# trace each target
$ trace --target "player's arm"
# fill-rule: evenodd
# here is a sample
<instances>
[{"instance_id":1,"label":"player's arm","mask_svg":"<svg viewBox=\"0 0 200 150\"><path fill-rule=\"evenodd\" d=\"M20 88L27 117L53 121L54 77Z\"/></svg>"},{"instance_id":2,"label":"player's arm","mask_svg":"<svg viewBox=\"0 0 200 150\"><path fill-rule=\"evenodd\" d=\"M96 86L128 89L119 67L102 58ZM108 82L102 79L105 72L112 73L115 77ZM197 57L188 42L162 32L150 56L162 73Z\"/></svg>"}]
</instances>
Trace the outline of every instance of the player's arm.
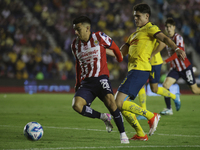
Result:
<instances>
[{"instance_id":1,"label":"player's arm","mask_svg":"<svg viewBox=\"0 0 200 150\"><path fill-rule=\"evenodd\" d=\"M116 57L117 61L119 62L123 61L123 57L121 53L119 48L114 41L112 41L112 45L108 48L106 50L106 54L110 55L111 56Z\"/></svg>"},{"instance_id":2,"label":"player's arm","mask_svg":"<svg viewBox=\"0 0 200 150\"><path fill-rule=\"evenodd\" d=\"M121 46L120 51L122 55L122 57L126 56L128 53L129 48L129 44L126 43ZM107 54L111 56L115 57L115 55L113 51L112 50L107 48L106 50L106 54Z\"/></svg>"},{"instance_id":3,"label":"player's arm","mask_svg":"<svg viewBox=\"0 0 200 150\"><path fill-rule=\"evenodd\" d=\"M156 41L159 43L159 44L153 52L152 51L151 58L157 54L157 53L161 51L165 48L166 44L162 42L159 40Z\"/></svg>"},{"instance_id":4,"label":"player's arm","mask_svg":"<svg viewBox=\"0 0 200 150\"><path fill-rule=\"evenodd\" d=\"M155 37L159 40L163 42L173 49L174 49L177 55L183 60L185 59L186 55L186 53L182 50L178 48L180 47L177 47L177 46L171 39L161 32L155 35Z\"/></svg>"},{"instance_id":5,"label":"player's arm","mask_svg":"<svg viewBox=\"0 0 200 150\"><path fill-rule=\"evenodd\" d=\"M120 48L120 50L123 56L126 56L128 54L129 48L130 45L127 43L123 44Z\"/></svg>"}]
</instances>

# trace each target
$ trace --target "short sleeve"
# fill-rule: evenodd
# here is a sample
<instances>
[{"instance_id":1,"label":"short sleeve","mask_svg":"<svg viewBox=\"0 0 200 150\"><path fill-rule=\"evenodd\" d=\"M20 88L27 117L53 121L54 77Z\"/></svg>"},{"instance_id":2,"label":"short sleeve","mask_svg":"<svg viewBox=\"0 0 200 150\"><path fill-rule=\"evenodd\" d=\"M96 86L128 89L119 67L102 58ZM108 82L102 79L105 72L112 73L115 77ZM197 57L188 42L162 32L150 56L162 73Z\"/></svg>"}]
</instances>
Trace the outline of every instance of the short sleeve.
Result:
<instances>
[{"instance_id":1,"label":"short sleeve","mask_svg":"<svg viewBox=\"0 0 200 150\"><path fill-rule=\"evenodd\" d=\"M112 40L109 36L102 32L99 32L99 36L100 36L103 42L103 45L105 45L105 47L110 47L112 43Z\"/></svg>"},{"instance_id":2,"label":"short sleeve","mask_svg":"<svg viewBox=\"0 0 200 150\"><path fill-rule=\"evenodd\" d=\"M162 31L157 27L159 26L153 25L149 27L147 32L148 32L149 35L153 37L156 37L154 36Z\"/></svg>"}]
</instances>

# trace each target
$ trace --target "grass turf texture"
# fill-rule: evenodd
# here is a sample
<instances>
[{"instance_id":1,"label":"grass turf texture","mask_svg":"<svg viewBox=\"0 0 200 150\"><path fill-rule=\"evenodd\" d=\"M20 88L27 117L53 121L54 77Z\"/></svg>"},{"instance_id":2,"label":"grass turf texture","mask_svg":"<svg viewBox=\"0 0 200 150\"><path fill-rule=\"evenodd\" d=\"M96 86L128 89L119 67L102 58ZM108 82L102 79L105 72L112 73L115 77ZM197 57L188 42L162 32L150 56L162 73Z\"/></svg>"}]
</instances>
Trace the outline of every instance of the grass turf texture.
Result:
<instances>
[{"instance_id":1,"label":"grass turf texture","mask_svg":"<svg viewBox=\"0 0 200 150\"><path fill-rule=\"evenodd\" d=\"M130 144L120 144L119 134L116 126L113 120L112 121L114 128L113 132L109 133L106 132L104 123L98 119L91 119L80 115L71 109L71 102L74 94L35 94L31 95L27 94L0 94L0 149L38 150L39 149L43 150L76 149L90 149L94 150L111 149L111 150L126 149L156 150L161 149L163 150L168 149L200 149L200 121L199 117L200 111L200 102L199 100L200 96L192 95L181 95L181 102L182 102L180 111L176 112L173 100L172 105L174 115L170 116L162 116L158 126L157 130L153 136L149 136L149 141L130 141ZM29 121L37 121L43 126L44 134L42 138L38 141L30 141L25 138L23 134L23 128ZM164 97L159 96L155 97L147 97L147 109L154 112L160 112L165 106L163 98ZM102 112L108 112L104 105L100 100L96 99L93 103L91 107L96 110ZM135 134L135 130L124 120L127 136L130 138ZM149 131L149 126L145 120L141 120L140 123L146 133ZM134 100L138 105L138 97Z\"/></svg>"}]
</instances>

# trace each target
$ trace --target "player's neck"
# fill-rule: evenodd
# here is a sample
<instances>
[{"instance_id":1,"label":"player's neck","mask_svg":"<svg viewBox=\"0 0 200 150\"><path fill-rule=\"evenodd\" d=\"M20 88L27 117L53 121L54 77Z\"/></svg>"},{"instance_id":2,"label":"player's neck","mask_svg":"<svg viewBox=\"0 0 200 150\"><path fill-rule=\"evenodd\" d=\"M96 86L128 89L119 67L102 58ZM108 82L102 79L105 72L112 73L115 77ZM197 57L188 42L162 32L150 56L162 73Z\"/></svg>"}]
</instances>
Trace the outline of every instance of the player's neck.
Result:
<instances>
[{"instance_id":1,"label":"player's neck","mask_svg":"<svg viewBox=\"0 0 200 150\"><path fill-rule=\"evenodd\" d=\"M148 23L150 22L148 21L146 22L141 26L138 28L141 28L147 24Z\"/></svg>"}]
</instances>

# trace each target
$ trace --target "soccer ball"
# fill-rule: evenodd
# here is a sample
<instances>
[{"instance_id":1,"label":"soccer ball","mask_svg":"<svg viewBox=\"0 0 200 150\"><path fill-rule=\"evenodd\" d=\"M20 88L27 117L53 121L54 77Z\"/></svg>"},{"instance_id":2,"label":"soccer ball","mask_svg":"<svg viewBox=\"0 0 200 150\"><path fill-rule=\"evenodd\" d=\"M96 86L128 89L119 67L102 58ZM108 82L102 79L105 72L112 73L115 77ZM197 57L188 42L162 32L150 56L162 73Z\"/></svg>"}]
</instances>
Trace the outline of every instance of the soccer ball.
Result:
<instances>
[{"instance_id":1,"label":"soccer ball","mask_svg":"<svg viewBox=\"0 0 200 150\"><path fill-rule=\"evenodd\" d=\"M26 124L24 128L24 131L23 132L25 137L30 140L36 141L40 139L43 135L43 129L41 125L37 122L30 122Z\"/></svg>"}]
</instances>

